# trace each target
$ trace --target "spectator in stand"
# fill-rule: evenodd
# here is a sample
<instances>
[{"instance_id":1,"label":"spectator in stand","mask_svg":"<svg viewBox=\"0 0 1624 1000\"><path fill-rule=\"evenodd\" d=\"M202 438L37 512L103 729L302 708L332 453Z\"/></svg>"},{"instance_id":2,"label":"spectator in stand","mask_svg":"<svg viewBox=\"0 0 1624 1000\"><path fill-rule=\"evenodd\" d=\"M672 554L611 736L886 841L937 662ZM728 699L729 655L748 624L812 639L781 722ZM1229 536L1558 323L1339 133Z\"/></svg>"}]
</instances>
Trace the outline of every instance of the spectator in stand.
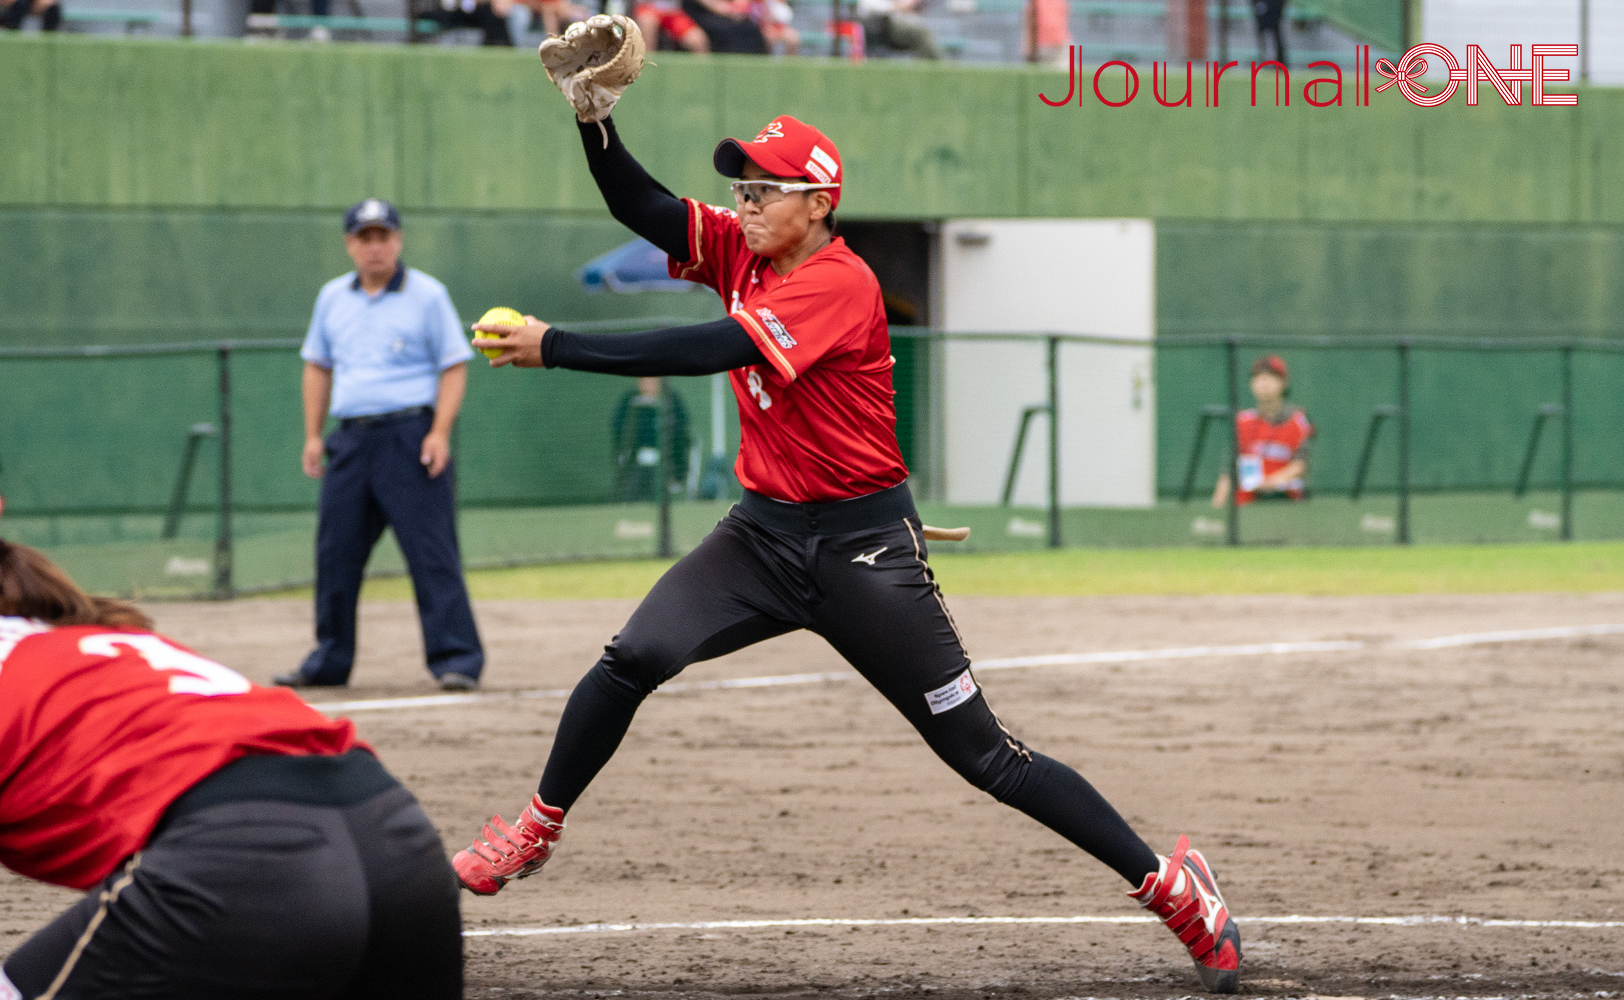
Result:
<instances>
[{"instance_id":1,"label":"spectator in stand","mask_svg":"<svg viewBox=\"0 0 1624 1000\"><path fill-rule=\"evenodd\" d=\"M770 51L775 55L795 55L799 53L799 34L792 26L793 12L786 0L752 0L752 16L760 25Z\"/></svg>"},{"instance_id":2,"label":"spectator in stand","mask_svg":"<svg viewBox=\"0 0 1624 1000\"><path fill-rule=\"evenodd\" d=\"M1261 498L1306 500L1306 477L1309 442L1316 431L1301 407L1286 403L1289 387L1287 366L1279 356L1270 354L1255 361L1251 368L1251 390L1257 402L1257 407L1240 412L1235 419L1239 485L1234 501L1242 506ZM1232 483L1230 473L1220 474L1212 499L1214 508L1227 505Z\"/></svg>"},{"instance_id":3,"label":"spectator in stand","mask_svg":"<svg viewBox=\"0 0 1624 1000\"><path fill-rule=\"evenodd\" d=\"M941 54L932 33L918 13L921 0L858 0L858 13L864 32L866 50L870 55L881 54L882 49L930 60L941 59Z\"/></svg>"},{"instance_id":4,"label":"spectator in stand","mask_svg":"<svg viewBox=\"0 0 1624 1000\"><path fill-rule=\"evenodd\" d=\"M1271 58L1268 54L1267 37L1272 33L1274 41L1274 54L1272 58L1285 66L1289 66L1283 36L1283 17L1286 0L1254 0L1254 10L1256 17L1259 40L1259 62L1267 61Z\"/></svg>"},{"instance_id":5,"label":"spectator in stand","mask_svg":"<svg viewBox=\"0 0 1624 1000\"><path fill-rule=\"evenodd\" d=\"M513 0L440 0L439 4L420 15L437 23L442 30L461 28L479 28L482 33L481 45L513 47L514 42L507 23Z\"/></svg>"},{"instance_id":6,"label":"spectator in stand","mask_svg":"<svg viewBox=\"0 0 1624 1000\"><path fill-rule=\"evenodd\" d=\"M522 5L539 16L543 32L549 37L561 35L571 24L588 19L594 12L571 0L493 0L493 3Z\"/></svg>"},{"instance_id":7,"label":"spectator in stand","mask_svg":"<svg viewBox=\"0 0 1624 1000\"><path fill-rule=\"evenodd\" d=\"M681 0L681 10L698 25L708 37L711 51L721 53L751 54L764 55L768 53L767 41L760 27L750 16L751 0Z\"/></svg>"},{"instance_id":8,"label":"spectator in stand","mask_svg":"<svg viewBox=\"0 0 1624 1000\"><path fill-rule=\"evenodd\" d=\"M58 0L15 0L0 13L0 28L19 31L26 17L31 13L40 15L43 31L49 32L58 30L62 20L62 10Z\"/></svg>"},{"instance_id":9,"label":"spectator in stand","mask_svg":"<svg viewBox=\"0 0 1624 1000\"><path fill-rule=\"evenodd\" d=\"M696 53L710 52L710 42L703 29L672 0L652 0L636 4L633 14L650 47L659 50L683 50Z\"/></svg>"},{"instance_id":10,"label":"spectator in stand","mask_svg":"<svg viewBox=\"0 0 1624 1000\"><path fill-rule=\"evenodd\" d=\"M272 15L276 14L277 0L250 0L249 13L255 15ZM330 0L311 0L311 15L325 17L330 14ZM311 29L310 38L315 41L330 41L330 34L325 27L318 26ZM258 28L250 27L248 34L266 37L275 37L276 29Z\"/></svg>"},{"instance_id":11,"label":"spectator in stand","mask_svg":"<svg viewBox=\"0 0 1624 1000\"><path fill-rule=\"evenodd\" d=\"M1069 28L1069 5L1067 0L1029 0L1023 10L1023 50L1026 61L1062 69L1066 68L1072 37Z\"/></svg>"}]
</instances>

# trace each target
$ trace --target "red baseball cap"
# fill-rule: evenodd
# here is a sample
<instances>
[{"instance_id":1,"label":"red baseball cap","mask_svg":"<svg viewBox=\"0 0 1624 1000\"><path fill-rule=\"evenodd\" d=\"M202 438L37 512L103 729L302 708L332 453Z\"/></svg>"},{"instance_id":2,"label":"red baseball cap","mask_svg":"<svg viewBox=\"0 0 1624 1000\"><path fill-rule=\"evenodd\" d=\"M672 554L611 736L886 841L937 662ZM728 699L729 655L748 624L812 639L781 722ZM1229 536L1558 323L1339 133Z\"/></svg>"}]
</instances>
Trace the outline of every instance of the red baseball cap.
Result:
<instances>
[{"instance_id":1,"label":"red baseball cap","mask_svg":"<svg viewBox=\"0 0 1624 1000\"><path fill-rule=\"evenodd\" d=\"M1252 365L1251 372L1254 375L1264 372L1269 372L1276 375L1282 379L1288 379L1287 365L1281 357L1275 354L1271 354L1257 359Z\"/></svg>"},{"instance_id":2,"label":"red baseball cap","mask_svg":"<svg viewBox=\"0 0 1624 1000\"><path fill-rule=\"evenodd\" d=\"M732 138L724 139L716 148L712 161L719 173L730 178L740 178L747 159L776 177L802 177L819 184L842 184L840 153L834 143L818 129L787 115L782 115L772 121L748 144ZM831 199L831 210L839 204L841 188L828 189Z\"/></svg>"}]
</instances>

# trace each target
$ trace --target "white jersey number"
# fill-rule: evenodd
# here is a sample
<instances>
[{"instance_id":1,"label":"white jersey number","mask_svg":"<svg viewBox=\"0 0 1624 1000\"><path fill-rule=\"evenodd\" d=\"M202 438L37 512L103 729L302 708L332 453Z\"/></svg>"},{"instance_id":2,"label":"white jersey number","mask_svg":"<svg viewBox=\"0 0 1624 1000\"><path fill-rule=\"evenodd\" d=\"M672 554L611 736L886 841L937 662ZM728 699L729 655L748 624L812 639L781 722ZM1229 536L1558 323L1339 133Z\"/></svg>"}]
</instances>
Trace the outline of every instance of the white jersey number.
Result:
<instances>
[{"instance_id":1,"label":"white jersey number","mask_svg":"<svg viewBox=\"0 0 1624 1000\"><path fill-rule=\"evenodd\" d=\"M758 372L752 369L748 374L746 380L749 394L757 400L760 409L767 410L772 406L772 400L763 387L763 382Z\"/></svg>"},{"instance_id":2,"label":"white jersey number","mask_svg":"<svg viewBox=\"0 0 1624 1000\"><path fill-rule=\"evenodd\" d=\"M157 635L145 634L111 633L87 636L78 643L81 653L114 657L121 655L118 647L122 646L142 657L154 670L174 672L169 681L169 693L209 696L247 693L252 688L249 681L229 668L176 647Z\"/></svg>"}]
</instances>

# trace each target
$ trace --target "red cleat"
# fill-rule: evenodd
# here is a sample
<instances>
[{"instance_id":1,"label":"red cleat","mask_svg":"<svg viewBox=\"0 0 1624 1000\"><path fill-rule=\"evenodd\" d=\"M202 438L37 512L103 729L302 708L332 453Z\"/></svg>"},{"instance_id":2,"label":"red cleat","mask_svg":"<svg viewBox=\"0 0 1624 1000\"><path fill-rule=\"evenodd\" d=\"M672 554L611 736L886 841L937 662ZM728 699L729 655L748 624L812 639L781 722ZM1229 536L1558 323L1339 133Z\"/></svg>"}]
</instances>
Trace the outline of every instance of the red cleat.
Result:
<instances>
[{"instance_id":1,"label":"red cleat","mask_svg":"<svg viewBox=\"0 0 1624 1000\"><path fill-rule=\"evenodd\" d=\"M1181 836L1171 857L1161 857L1158 872L1147 875L1142 888L1128 895L1160 918L1188 949L1206 991L1216 993L1234 993L1238 991L1241 938L1217 887L1214 875L1201 854L1190 848L1188 838Z\"/></svg>"},{"instance_id":2,"label":"red cleat","mask_svg":"<svg viewBox=\"0 0 1624 1000\"><path fill-rule=\"evenodd\" d=\"M453 867L463 887L479 895L493 895L512 879L524 878L540 870L550 856L564 826L564 815L562 810L544 804L537 794L521 813L515 825L510 827L497 814L484 826L481 836L468 848L457 853L452 860Z\"/></svg>"}]
</instances>

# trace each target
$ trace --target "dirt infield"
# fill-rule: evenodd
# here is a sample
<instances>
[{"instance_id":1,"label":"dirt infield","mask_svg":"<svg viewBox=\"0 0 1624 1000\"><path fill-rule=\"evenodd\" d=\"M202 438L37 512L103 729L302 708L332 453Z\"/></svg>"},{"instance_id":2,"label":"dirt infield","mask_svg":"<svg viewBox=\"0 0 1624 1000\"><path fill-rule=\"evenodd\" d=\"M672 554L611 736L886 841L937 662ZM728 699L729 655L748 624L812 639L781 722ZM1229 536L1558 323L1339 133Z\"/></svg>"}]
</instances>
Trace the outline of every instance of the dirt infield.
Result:
<instances>
[{"instance_id":1,"label":"dirt infield","mask_svg":"<svg viewBox=\"0 0 1624 1000\"><path fill-rule=\"evenodd\" d=\"M1213 860L1246 939L1245 992L1281 996L1617 996L1624 988L1624 927L1261 923L1246 918L1440 915L1542 921L1624 922L1624 635L1423 650L1395 648L1398 641L1478 631L1624 622L1624 595L1374 598L961 598L951 602L972 654L981 659L1211 644L1356 639L1362 650L998 670L980 677L994 709L1028 743L1079 767L1160 851L1185 831ZM1162 928L1132 923L893 924L667 928L514 935L505 931L607 923L1138 915L1119 878L1037 824L993 802L945 770L878 694L856 680L683 692L651 698L618 755L572 813L560 852L544 873L489 900L465 897L464 912L468 937L470 997L634 996L675 1000L713 996L1174 997L1199 988L1178 944ZM510 815L532 792L563 701L545 697L354 713L363 734L421 799L454 851L493 808ZM487 691L568 689L633 606L623 601L483 602L477 612L490 650ZM231 605L156 605L160 629L262 682L295 664L308 643L310 608L301 601L245 601ZM372 604L363 611L363 653L352 687L323 701L432 694L410 604ZM799 633L688 671L686 681L848 670L818 638ZM7 951L74 896L0 876L0 950Z\"/></svg>"}]
</instances>

